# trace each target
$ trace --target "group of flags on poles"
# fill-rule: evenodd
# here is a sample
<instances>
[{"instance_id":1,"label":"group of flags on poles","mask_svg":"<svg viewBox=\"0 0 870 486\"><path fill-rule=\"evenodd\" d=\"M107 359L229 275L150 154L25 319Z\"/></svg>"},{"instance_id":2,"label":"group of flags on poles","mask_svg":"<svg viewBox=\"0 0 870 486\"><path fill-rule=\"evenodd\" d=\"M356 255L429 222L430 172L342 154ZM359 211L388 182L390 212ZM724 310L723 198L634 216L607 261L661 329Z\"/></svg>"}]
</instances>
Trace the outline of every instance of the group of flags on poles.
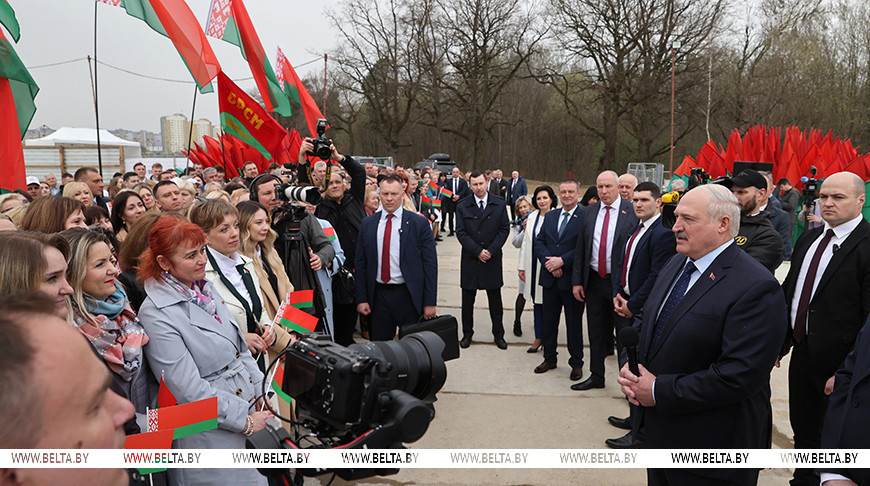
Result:
<instances>
[{"instance_id":1,"label":"group of flags on poles","mask_svg":"<svg viewBox=\"0 0 870 486\"><path fill-rule=\"evenodd\" d=\"M291 100L301 105L311 136L315 135L316 120L324 116L279 47L277 53L276 70L272 67L242 0L212 0L205 32L184 0L98 0L103 3L124 8L128 14L143 21L156 32L170 39L202 93L213 92L212 81L218 76L221 119L224 130L268 161L277 153L290 153L294 145L297 151L302 138L294 131L290 134L271 117L270 112L287 117L292 115ZM0 126L19 126L18 135L12 130L0 130L0 159L8 164L0 173L0 192L26 188L23 152L21 141L35 112L34 99L39 89L0 28ZM265 106L265 110L223 74L220 64L206 37L218 38L238 46L248 63ZM20 29L9 0L0 0L0 23L16 43L20 38ZM221 152L226 153L225 144L220 143ZM221 166L225 157L222 153ZM295 160L295 153L289 161Z\"/></svg>"}]
</instances>

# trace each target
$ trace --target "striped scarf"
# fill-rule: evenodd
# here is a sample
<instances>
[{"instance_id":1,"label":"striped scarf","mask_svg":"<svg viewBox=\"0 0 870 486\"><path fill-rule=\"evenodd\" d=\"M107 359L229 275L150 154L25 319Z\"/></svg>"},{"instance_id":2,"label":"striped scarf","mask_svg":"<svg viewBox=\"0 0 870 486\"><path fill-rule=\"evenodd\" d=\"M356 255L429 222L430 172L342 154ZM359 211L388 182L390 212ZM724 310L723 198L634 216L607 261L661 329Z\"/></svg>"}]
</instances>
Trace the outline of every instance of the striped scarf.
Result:
<instances>
[{"instance_id":1,"label":"striped scarf","mask_svg":"<svg viewBox=\"0 0 870 486\"><path fill-rule=\"evenodd\" d=\"M192 288L186 286L169 273L165 272L161 274L162 280L184 296L188 301L199 307L211 315L220 323L222 323L216 312L216 302L211 292L206 285L208 281L204 279L194 282Z\"/></svg>"}]
</instances>

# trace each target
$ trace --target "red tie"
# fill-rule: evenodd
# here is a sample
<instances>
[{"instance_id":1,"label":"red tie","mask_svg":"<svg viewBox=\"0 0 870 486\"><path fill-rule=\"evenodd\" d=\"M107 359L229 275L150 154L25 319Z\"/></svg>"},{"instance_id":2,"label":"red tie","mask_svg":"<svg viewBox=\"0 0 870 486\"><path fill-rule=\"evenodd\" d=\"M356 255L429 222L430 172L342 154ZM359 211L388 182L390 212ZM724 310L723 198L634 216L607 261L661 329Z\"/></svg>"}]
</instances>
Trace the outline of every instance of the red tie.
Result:
<instances>
[{"instance_id":1,"label":"red tie","mask_svg":"<svg viewBox=\"0 0 870 486\"><path fill-rule=\"evenodd\" d=\"M391 274L390 267L390 253L391 231L392 227L391 220L394 215L392 214L387 214L386 218L387 218L384 228L383 240L382 257L381 279L384 284L389 283Z\"/></svg>"},{"instance_id":2,"label":"red tie","mask_svg":"<svg viewBox=\"0 0 870 486\"><path fill-rule=\"evenodd\" d=\"M630 254L634 241L637 236L640 232L643 227L643 223L642 222L632 235L628 243L625 253L622 272L621 281L621 286L624 290L627 282L628 265Z\"/></svg>"},{"instance_id":3,"label":"red tie","mask_svg":"<svg viewBox=\"0 0 870 486\"><path fill-rule=\"evenodd\" d=\"M819 244L813 256L807 271L802 289L797 311L795 319L793 335L796 342L800 343L805 340L808 324L807 318L808 314L808 309L815 278L817 272L821 257L834 234L833 230L829 229Z\"/></svg>"},{"instance_id":4,"label":"red tie","mask_svg":"<svg viewBox=\"0 0 870 486\"><path fill-rule=\"evenodd\" d=\"M606 266L607 244L608 227L610 218L609 213L611 206L605 206L606 211L602 226L602 230L599 247L598 260L598 274L601 278L605 278L607 274Z\"/></svg>"}]
</instances>

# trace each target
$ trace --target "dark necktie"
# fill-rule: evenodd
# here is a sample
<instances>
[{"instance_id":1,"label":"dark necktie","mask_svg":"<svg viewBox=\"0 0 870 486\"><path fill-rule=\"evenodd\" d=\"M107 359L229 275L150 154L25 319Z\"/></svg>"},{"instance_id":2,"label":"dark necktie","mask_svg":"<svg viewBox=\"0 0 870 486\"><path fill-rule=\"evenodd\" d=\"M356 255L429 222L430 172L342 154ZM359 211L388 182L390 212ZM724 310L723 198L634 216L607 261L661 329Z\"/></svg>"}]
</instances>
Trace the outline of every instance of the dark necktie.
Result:
<instances>
[{"instance_id":1,"label":"dark necktie","mask_svg":"<svg viewBox=\"0 0 870 486\"><path fill-rule=\"evenodd\" d=\"M483 201L480 201L479 204L480 210L483 211L484 211L485 206Z\"/></svg>"},{"instance_id":2,"label":"dark necktie","mask_svg":"<svg viewBox=\"0 0 870 486\"><path fill-rule=\"evenodd\" d=\"M833 229L828 229L818 246L813 256L806 274L802 289L795 319L793 335L796 342L799 343L803 342L806 337L808 324L807 320L809 303L811 299L815 279L821 257L834 234Z\"/></svg>"},{"instance_id":3,"label":"dark necktie","mask_svg":"<svg viewBox=\"0 0 870 486\"><path fill-rule=\"evenodd\" d=\"M245 287L250 297L251 309L251 313L256 321L259 321L262 311L262 304L257 295L256 289L254 285L253 279L249 271L245 268L245 264L240 264L236 266L236 268L242 278Z\"/></svg>"},{"instance_id":4,"label":"dark necktie","mask_svg":"<svg viewBox=\"0 0 870 486\"><path fill-rule=\"evenodd\" d=\"M558 231L558 235L560 239L564 233L565 229L567 226L569 213L563 211L562 216L562 217Z\"/></svg>"},{"instance_id":5,"label":"dark necktie","mask_svg":"<svg viewBox=\"0 0 870 486\"><path fill-rule=\"evenodd\" d=\"M661 337L668 319L677 306L683 298L687 290L692 273L696 270L694 263L689 261L686 265L681 275L674 286L663 307L655 323L652 344L648 349L652 350Z\"/></svg>"},{"instance_id":6,"label":"dark necktie","mask_svg":"<svg viewBox=\"0 0 870 486\"><path fill-rule=\"evenodd\" d=\"M607 239L609 222L610 216L609 217L611 206L605 206L606 212L603 220L602 229L599 246L598 259L598 274L601 278L605 278L607 274L606 266L607 252Z\"/></svg>"},{"instance_id":7,"label":"dark necktie","mask_svg":"<svg viewBox=\"0 0 870 486\"><path fill-rule=\"evenodd\" d=\"M381 278L384 284L389 283L391 275L390 262L390 248L392 228L391 218L395 215L391 214L387 214L384 229L382 255L382 259Z\"/></svg>"},{"instance_id":8,"label":"dark necktie","mask_svg":"<svg viewBox=\"0 0 870 486\"><path fill-rule=\"evenodd\" d=\"M453 183L453 190L454 196L458 191L458 178L455 178L454 176Z\"/></svg>"},{"instance_id":9,"label":"dark necktie","mask_svg":"<svg viewBox=\"0 0 870 486\"><path fill-rule=\"evenodd\" d=\"M623 265L621 280L621 287L624 289L626 285L627 281L628 266L630 254L634 241L641 231L643 227L643 223L641 222L638 227L632 235L627 245L624 258Z\"/></svg>"}]
</instances>

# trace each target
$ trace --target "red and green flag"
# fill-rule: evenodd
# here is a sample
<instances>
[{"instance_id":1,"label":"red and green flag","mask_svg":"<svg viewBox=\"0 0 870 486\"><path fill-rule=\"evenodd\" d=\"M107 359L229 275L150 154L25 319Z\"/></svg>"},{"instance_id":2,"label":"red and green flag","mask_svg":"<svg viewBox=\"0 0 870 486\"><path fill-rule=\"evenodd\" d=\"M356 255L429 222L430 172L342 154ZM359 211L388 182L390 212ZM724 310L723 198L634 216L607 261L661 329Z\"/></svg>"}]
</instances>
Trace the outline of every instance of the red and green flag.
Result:
<instances>
[{"instance_id":1,"label":"red and green flag","mask_svg":"<svg viewBox=\"0 0 870 486\"><path fill-rule=\"evenodd\" d=\"M307 333L314 331L318 322L318 318L292 305L288 305L288 302L282 302L275 319L275 323L286 327L293 331Z\"/></svg>"},{"instance_id":2,"label":"red and green flag","mask_svg":"<svg viewBox=\"0 0 870 486\"><path fill-rule=\"evenodd\" d=\"M272 388L278 396L288 403L292 402L292 397L291 397L283 391L282 386L284 379L284 367L280 362L276 364L276 368L271 385Z\"/></svg>"},{"instance_id":3,"label":"red and green flag","mask_svg":"<svg viewBox=\"0 0 870 486\"><path fill-rule=\"evenodd\" d=\"M288 132L282 127L252 98L234 83L222 71L218 75L218 83L220 114L221 123L225 133L229 134L256 150L267 160L272 160L272 153L277 153L280 149L283 141Z\"/></svg>"},{"instance_id":4,"label":"red and green flag","mask_svg":"<svg viewBox=\"0 0 870 486\"><path fill-rule=\"evenodd\" d=\"M441 200L439 199L432 199L432 207L437 208L441 208L442 206Z\"/></svg>"},{"instance_id":5,"label":"red and green flag","mask_svg":"<svg viewBox=\"0 0 870 486\"><path fill-rule=\"evenodd\" d=\"M124 7L128 14L143 21L156 32L169 38L180 55L202 93L214 92L210 82L221 69L220 65L198 21L184 0L121 0L120 2L103 0L104 3L108 3Z\"/></svg>"},{"instance_id":6,"label":"red and green flag","mask_svg":"<svg viewBox=\"0 0 870 486\"><path fill-rule=\"evenodd\" d=\"M20 28L16 17L14 11L8 1L9 0L0 0L0 25L3 25L17 44L20 38Z\"/></svg>"},{"instance_id":7,"label":"red and green flag","mask_svg":"<svg viewBox=\"0 0 870 486\"><path fill-rule=\"evenodd\" d=\"M124 449L131 449L135 450L142 449L162 449L167 450L171 449L174 431L172 429L160 430L162 431L139 433L141 434L128 435L125 442ZM144 475L164 471L168 468L162 467L160 468L137 468L140 474Z\"/></svg>"},{"instance_id":8,"label":"red and green flag","mask_svg":"<svg viewBox=\"0 0 870 486\"><path fill-rule=\"evenodd\" d=\"M434 191L436 192L442 189L442 188L430 180L428 183L429 188Z\"/></svg>"},{"instance_id":9,"label":"red and green flag","mask_svg":"<svg viewBox=\"0 0 870 486\"><path fill-rule=\"evenodd\" d=\"M421 205L426 205L431 206L431 198L427 196L422 196L421 199Z\"/></svg>"},{"instance_id":10,"label":"red and green flag","mask_svg":"<svg viewBox=\"0 0 870 486\"><path fill-rule=\"evenodd\" d=\"M164 380L163 374L161 378L158 390L157 403L159 408L163 408L177 405L177 400L169 389Z\"/></svg>"},{"instance_id":11,"label":"red and green flag","mask_svg":"<svg viewBox=\"0 0 870 486\"><path fill-rule=\"evenodd\" d=\"M313 302L314 298L314 289L308 290L303 290L291 292L289 295L289 301L290 305L294 307L299 309L308 308L313 308L314 306Z\"/></svg>"},{"instance_id":12,"label":"red and green flag","mask_svg":"<svg viewBox=\"0 0 870 486\"><path fill-rule=\"evenodd\" d=\"M11 43L0 29L0 127L4 127L0 132L0 192L6 192L18 189L26 189L25 178L25 168L22 144L22 140L36 111L34 100L39 88L16 53ZM0 0L0 6L11 8L4 0Z\"/></svg>"},{"instance_id":13,"label":"red and green flag","mask_svg":"<svg viewBox=\"0 0 870 486\"><path fill-rule=\"evenodd\" d=\"M276 70L278 80L287 97L301 105L309 131L310 137L316 137L316 128L317 120L324 117L313 98L309 93L279 46L277 53Z\"/></svg>"},{"instance_id":14,"label":"red and green flag","mask_svg":"<svg viewBox=\"0 0 870 486\"><path fill-rule=\"evenodd\" d=\"M268 113L275 112L283 116L291 117L292 111L290 103L282 89L267 57L242 0L212 0L206 30L207 35L218 38L240 47L243 57L247 60Z\"/></svg>"},{"instance_id":15,"label":"red and green flag","mask_svg":"<svg viewBox=\"0 0 870 486\"><path fill-rule=\"evenodd\" d=\"M454 194L452 191L445 188L438 187L443 195L449 198L452 198ZM430 186L432 184L431 180L430 182Z\"/></svg>"},{"instance_id":16,"label":"red and green flag","mask_svg":"<svg viewBox=\"0 0 870 486\"><path fill-rule=\"evenodd\" d=\"M169 407L148 410L147 415L148 422L147 426L148 432L152 432L170 429L174 429L173 438L177 439L217 428L217 421L218 407L217 396L211 398Z\"/></svg>"},{"instance_id":17,"label":"red and green flag","mask_svg":"<svg viewBox=\"0 0 870 486\"><path fill-rule=\"evenodd\" d=\"M327 237L329 241L337 240L335 239L337 238L334 227L329 226L329 227L322 228Z\"/></svg>"}]
</instances>

